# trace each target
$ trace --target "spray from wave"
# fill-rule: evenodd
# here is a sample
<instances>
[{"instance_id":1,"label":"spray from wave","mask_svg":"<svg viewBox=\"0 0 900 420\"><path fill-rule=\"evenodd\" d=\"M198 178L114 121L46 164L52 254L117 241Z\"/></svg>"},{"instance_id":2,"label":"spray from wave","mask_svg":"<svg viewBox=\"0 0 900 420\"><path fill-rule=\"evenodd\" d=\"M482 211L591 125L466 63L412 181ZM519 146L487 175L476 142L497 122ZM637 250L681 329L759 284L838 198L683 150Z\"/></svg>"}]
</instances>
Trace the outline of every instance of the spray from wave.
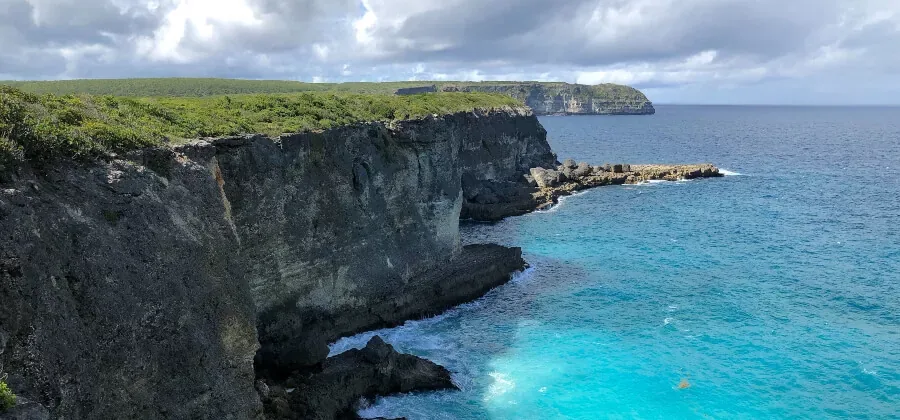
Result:
<instances>
[{"instance_id":1,"label":"spray from wave","mask_svg":"<svg viewBox=\"0 0 900 420\"><path fill-rule=\"evenodd\" d=\"M727 176L740 176L744 175L744 174L732 171L728 171L730 170L720 168L719 171L722 175Z\"/></svg>"}]
</instances>

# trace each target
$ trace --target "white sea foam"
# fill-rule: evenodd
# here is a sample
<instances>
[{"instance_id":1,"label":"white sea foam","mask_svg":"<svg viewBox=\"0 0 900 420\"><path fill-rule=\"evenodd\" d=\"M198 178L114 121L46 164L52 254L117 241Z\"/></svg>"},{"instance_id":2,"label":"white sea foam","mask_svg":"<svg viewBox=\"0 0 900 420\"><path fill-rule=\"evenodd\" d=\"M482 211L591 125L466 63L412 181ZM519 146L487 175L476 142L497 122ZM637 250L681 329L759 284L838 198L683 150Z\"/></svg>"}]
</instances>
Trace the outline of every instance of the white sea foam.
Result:
<instances>
[{"instance_id":1,"label":"white sea foam","mask_svg":"<svg viewBox=\"0 0 900 420\"><path fill-rule=\"evenodd\" d=\"M516 384L513 380L509 379L507 375L499 372L492 372L488 375L494 379L493 383L489 387L483 401L488 401L492 399L503 395L515 388Z\"/></svg>"},{"instance_id":2,"label":"white sea foam","mask_svg":"<svg viewBox=\"0 0 900 420\"><path fill-rule=\"evenodd\" d=\"M664 319L664 325L669 325L674 319L670 317L668 317Z\"/></svg>"},{"instance_id":3,"label":"white sea foam","mask_svg":"<svg viewBox=\"0 0 900 420\"><path fill-rule=\"evenodd\" d=\"M451 317L457 316L466 311L470 311L483 305L483 297L477 300L459 305L433 317L417 320L408 321L397 327L365 332L352 336L343 338L329 345L329 358L352 349L362 349L374 335L380 336L387 342L397 346L399 350L403 350L403 344L410 343L415 343L415 347L421 349L439 349L444 347L444 343L436 336L431 336L423 334L422 330L427 327ZM537 268L533 265L521 272L514 273L509 283L518 284L525 282L532 278Z\"/></svg>"},{"instance_id":4,"label":"white sea foam","mask_svg":"<svg viewBox=\"0 0 900 420\"><path fill-rule=\"evenodd\" d=\"M722 175L727 176L740 176L744 175L744 174L727 170L725 169L720 168L719 171Z\"/></svg>"},{"instance_id":5,"label":"white sea foam","mask_svg":"<svg viewBox=\"0 0 900 420\"><path fill-rule=\"evenodd\" d=\"M563 196L559 197L558 202L549 208L545 210L539 210L534 212L533 214L537 214L554 213L562 206L564 202L570 198L582 195L588 192L588 190L582 190L567 196Z\"/></svg>"}]
</instances>

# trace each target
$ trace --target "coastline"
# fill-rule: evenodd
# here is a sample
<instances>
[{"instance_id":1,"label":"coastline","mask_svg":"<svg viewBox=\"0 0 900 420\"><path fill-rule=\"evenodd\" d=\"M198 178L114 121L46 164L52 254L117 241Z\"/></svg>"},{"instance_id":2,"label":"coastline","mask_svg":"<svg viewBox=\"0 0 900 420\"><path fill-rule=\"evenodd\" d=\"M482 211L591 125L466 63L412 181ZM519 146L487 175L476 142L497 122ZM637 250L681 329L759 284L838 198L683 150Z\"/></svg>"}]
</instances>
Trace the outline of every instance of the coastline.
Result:
<instances>
[{"instance_id":1,"label":"coastline","mask_svg":"<svg viewBox=\"0 0 900 420\"><path fill-rule=\"evenodd\" d=\"M598 186L652 179L717 176L715 167L657 166L623 168L557 162L536 115L524 107L441 115L389 123L361 123L321 131L270 137L257 135L201 140L174 147L152 147L93 161L40 169L23 167L2 182L0 231L4 232L0 293L14 304L0 308L1 333L10 350L1 355L13 388L53 416L151 416L163 411L176 418L213 416L259 418L275 404L286 417L308 412L310 401L284 396L274 404L265 389L291 389L291 383L346 383L347 373L332 375L329 366L394 364L383 346L362 362L328 358L328 345L339 338L434 315L480 297L527 267L519 249L487 244L462 247L459 241L460 219L493 220L539 210L576 191ZM334 395L343 412L359 398L398 391L381 376L370 376L351 397ZM136 387L113 404L85 404L65 399L66 394L99 401L108 389ZM168 366L178 358L178 370L146 371L146 362ZM74 384L55 379L69 372L83 372L84 380ZM26 362L36 365L42 376L24 375ZM200 389L213 383L217 392L210 397ZM72 349L92 357L69 359ZM406 363L419 364L426 361L403 356ZM117 286L109 288L106 278L116 278ZM99 341L113 331L125 332Z\"/></svg>"}]
</instances>

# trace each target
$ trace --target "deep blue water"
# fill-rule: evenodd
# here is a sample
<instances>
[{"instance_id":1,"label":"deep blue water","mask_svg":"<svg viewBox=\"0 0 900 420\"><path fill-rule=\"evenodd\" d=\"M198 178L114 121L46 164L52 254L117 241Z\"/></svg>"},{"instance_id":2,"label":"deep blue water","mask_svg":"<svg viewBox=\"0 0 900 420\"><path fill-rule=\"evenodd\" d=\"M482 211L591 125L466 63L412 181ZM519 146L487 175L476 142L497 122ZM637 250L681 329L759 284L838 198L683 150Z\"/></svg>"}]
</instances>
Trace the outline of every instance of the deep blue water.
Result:
<instances>
[{"instance_id":1,"label":"deep blue water","mask_svg":"<svg viewBox=\"0 0 900 420\"><path fill-rule=\"evenodd\" d=\"M412 419L793 418L900 418L900 108L700 107L660 106L655 117L547 117L541 119L561 160L570 157L594 163L710 162L741 175L696 181L599 188L569 198L553 210L510 219L497 224L465 224L462 229L468 242L498 242L522 247L533 269L478 301L436 318L378 332L397 347L448 366L463 391L383 398L362 415L406 416ZM370 334L339 341L334 351L363 344ZM684 378L691 388L677 389Z\"/></svg>"}]
</instances>

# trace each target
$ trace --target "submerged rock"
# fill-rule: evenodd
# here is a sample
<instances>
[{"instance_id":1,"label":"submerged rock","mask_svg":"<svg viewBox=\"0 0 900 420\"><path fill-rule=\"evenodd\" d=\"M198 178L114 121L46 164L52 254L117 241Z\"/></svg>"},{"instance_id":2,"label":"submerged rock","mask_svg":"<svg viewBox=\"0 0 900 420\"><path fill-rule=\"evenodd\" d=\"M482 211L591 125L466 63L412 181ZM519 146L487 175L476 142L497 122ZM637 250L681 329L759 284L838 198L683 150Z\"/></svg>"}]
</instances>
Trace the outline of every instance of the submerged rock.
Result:
<instances>
[{"instance_id":1,"label":"submerged rock","mask_svg":"<svg viewBox=\"0 0 900 420\"><path fill-rule=\"evenodd\" d=\"M452 389L458 389L452 381L450 372L443 367L427 360L411 355L398 353L391 345L386 343L380 337L374 336L363 349L354 349L328 359L324 363L321 372L294 376L271 388L280 390L263 399L267 415L272 419L332 420L339 417L354 418L357 402L362 398L370 399L375 397L398 393Z\"/></svg>"}]
</instances>

